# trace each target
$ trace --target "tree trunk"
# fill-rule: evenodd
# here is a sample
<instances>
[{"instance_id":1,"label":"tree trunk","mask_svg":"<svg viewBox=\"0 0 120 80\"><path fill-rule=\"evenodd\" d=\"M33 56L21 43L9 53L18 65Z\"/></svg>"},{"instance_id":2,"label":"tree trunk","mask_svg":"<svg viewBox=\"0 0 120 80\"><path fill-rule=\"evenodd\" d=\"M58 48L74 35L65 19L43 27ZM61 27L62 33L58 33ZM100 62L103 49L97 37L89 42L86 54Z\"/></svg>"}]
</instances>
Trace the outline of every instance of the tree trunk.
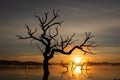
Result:
<instances>
[{"instance_id":1,"label":"tree trunk","mask_svg":"<svg viewBox=\"0 0 120 80\"><path fill-rule=\"evenodd\" d=\"M48 59L46 58L44 58L43 65L44 75L43 76L43 80L48 80L49 74L50 74L48 66L49 62L48 64Z\"/></svg>"}]
</instances>

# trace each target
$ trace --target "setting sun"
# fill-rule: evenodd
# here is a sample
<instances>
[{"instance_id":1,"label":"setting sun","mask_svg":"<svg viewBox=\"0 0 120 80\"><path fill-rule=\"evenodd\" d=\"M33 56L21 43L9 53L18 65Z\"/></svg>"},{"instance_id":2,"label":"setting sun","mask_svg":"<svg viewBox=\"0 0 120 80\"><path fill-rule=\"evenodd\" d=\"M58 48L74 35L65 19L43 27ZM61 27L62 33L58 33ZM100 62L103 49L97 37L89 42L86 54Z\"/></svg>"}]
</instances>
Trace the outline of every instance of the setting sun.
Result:
<instances>
[{"instance_id":1,"label":"setting sun","mask_svg":"<svg viewBox=\"0 0 120 80\"><path fill-rule=\"evenodd\" d=\"M75 61L74 62L78 64L79 63L81 62L81 58L75 58Z\"/></svg>"}]
</instances>

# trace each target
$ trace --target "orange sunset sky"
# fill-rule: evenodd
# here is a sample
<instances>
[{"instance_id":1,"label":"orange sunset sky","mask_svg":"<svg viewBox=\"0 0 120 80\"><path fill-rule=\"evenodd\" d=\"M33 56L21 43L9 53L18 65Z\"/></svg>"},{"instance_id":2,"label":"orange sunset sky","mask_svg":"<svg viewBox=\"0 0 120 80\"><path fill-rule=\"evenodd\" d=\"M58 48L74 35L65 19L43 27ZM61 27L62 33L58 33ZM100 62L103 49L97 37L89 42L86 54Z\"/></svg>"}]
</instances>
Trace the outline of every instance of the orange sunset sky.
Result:
<instances>
[{"instance_id":1,"label":"orange sunset sky","mask_svg":"<svg viewBox=\"0 0 120 80\"><path fill-rule=\"evenodd\" d=\"M37 15L42 16L45 11L49 11L49 12L53 9L57 10L58 8L60 11L60 20L64 20L64 22L61 26L59 32L59 34L64 36L64 37L74 34L72 33L76 33L75 37L73 38L77 39L84 40L85 35L83 34L86 32L91 32L94 36L92 40L94 40L99 46L95 48L92 49L93 53L96 53L93 55L89 54L83 55L83 53L79 51L74 51L72 55L68 56L58 54L50 61L53 62L59 62L66 59L71 59L76 56L80 56L81 57L85 60L87 60L95 62L120 62L120 0L1 0L0 3L0 60L10 60L31 61L35 61L42 62L43 58L41 53L38 48L34 45L35 43L34 41L32 45L31 45L29 40L21 40L17 39L16 34L25 35L26 31L25 24L29 25L31 29L33 29L37 28L40 33L39 23L38 20L32 15ZM77 44L80 43L79 41Z\"/></svg>"}]
</instances>

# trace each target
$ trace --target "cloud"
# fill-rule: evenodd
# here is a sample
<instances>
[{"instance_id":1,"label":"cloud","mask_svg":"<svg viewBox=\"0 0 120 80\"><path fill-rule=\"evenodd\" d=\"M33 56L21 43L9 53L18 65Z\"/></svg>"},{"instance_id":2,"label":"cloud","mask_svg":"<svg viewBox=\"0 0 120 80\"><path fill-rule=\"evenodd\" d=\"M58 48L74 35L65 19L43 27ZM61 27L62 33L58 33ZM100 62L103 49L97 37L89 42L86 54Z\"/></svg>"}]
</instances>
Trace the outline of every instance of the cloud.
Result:
<instances>
[{"instance_id":1,"label":"cloud","mask_svg":"<svg viewBox=\"0 0 120 80\"><path fill-rule=\"evenodd\" d=\"M112 46L116 47L120 47L120 43L119 45L120 41L120 33L119 35L120 31L119 33L120 27L120 26L116 26L118 27L111 27L102 29L104 30L100 30L98 31L99 35L98 33L96 37L98 41L101 41L102 45L107 46L109 46L114 47Z\"/></svg>"},{"instance_id":2,"label":"cloud","mask_svg":"<svg viewBox=\"0 0 120 80\"><path fill-rule=\"evenodd\" d=\"M16 34L24 34L26 31L24 24L26 24L30 25L31 28L35 27L39 28L38 25L39 24L35 18L34 19L33 15L36 14L41 16L44 11L49 11L53 9L60 9L60 13L61 17L65 22L63 24L61 28L62 31L61 32L65 34L63 35L69 35L75 32L76 33L93 32L95 35L96 41L99 42L99 41L103 43L105 47L106 46L120 46L120 37L119 33L120 27L119 28L120 22L119 24L120 18L120 1L116 0L111 0L107 1L107 0L102 1L90 0L1 0L0 5L0 34L1 38L0 43L0 51L7 51L7 53L11 51L13 54L14 56L15 52L15 51L12 50L19 49L25 51L25 49L27 49L31 50L31 48L25 45L29 44L29 41L24 42L20 41L16 38Z\"/></svg>"}]
</instances>

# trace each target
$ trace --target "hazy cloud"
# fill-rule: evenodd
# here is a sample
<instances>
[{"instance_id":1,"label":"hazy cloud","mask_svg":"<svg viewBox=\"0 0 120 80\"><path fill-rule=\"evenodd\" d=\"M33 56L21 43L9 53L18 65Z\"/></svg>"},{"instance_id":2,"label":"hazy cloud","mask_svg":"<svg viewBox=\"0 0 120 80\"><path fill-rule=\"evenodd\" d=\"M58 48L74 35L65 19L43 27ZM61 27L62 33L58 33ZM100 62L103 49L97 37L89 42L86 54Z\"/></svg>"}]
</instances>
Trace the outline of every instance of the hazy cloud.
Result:
<instances>
[{"instance_id":1,"label":"hazy cloud","mask_svg":"<svg viewBox=\"0 0 120 80\"><path fill-rule=\"evenodd\" d=\"M31 28L36 27L38 28L38 21L32 16L35 14L42 16L40 15L42 15L44 11L49 11L53 9L60 9L60 13L61 17L60 18L65 21L62 26L61 29L62 34L70 35L71 34L75 32L76 33L92 32L95 36L96 41L99 42L105 46L114 46L112 47L120 46L120 36L119 32L120 28L120 0L1 0L0 3L0 38L1 36L0 43L0 52L6 53L5 55L7 55L10 51L12 56L13 55L15 54L14 48L21 50L26 51L26 49L29 49L31 52L31 48L25 45L29 44L29 41L20 41L16 38L16 34L24 34L26 31L24 24L26 24L30 25ZM20 53L17 54L20 55Z\"/></svg>"}]
</instances>

